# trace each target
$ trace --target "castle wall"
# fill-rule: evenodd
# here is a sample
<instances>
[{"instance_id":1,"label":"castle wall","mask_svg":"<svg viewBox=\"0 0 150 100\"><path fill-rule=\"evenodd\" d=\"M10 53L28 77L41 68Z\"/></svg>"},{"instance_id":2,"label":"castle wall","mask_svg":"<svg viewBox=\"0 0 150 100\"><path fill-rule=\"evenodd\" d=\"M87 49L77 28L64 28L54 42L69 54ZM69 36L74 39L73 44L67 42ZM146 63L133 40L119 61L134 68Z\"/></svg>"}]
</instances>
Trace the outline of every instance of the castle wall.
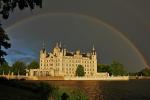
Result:
<instances>
[{"instance_id":1,"label":"castle wall","mask_svg":"<svg viewBox=\"0 0 150 100\"><path fill-rule=\"evenodd\" d=\"M41 68L37 69L29 71L33 73L30 74L37 73L42 73L43 70L43 74L39 74L41 75L58 76L71 76L71 77L75 76L77 67L78 65L82 65L84 67L85 75L85 76L89 77L97 75L97 57L95 49L93 49L91 53L80 53L80 51L79 50L73 53L74 52L68 52L67 49L64 49L58 46L58 44L57 44L51 53L47 53L45 49L42 49L40 52L40 67ZM49 72L50 74L45 74L45 70L46 72L47 73ZM33 74L36 75L38 74Z\"/></svg>"}]
</instances>

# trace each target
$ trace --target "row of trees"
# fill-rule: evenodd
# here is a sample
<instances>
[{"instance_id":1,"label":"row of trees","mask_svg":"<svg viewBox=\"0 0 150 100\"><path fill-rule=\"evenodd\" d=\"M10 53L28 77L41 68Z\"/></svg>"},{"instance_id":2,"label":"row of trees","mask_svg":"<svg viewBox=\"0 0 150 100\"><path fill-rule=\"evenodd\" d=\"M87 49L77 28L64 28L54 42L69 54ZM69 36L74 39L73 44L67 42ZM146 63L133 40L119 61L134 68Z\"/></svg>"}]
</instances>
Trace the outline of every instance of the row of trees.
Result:
<instances>
[{"instance_id":1,"label":"row of trees","mask_svg":"<svg viewBox=\"0 0 150 100\"><path fill-rule=\"evenodd\" d=\"M146 68L148 67L145 68L138 72L134 72L128 74L131 76L150 76L150 68Z\"/></svg>"},{"instance_id":2,"label":"row of trees","mask_svg":"<svg viewBox=\"0 0 150 100\"><path fill-rule=\"evenodd\" d=\"M124 65L116 61L113 61L112 64L108 65L100 64L98 64L97 68L97 72L107 72L111 75L116 76L122 76L127 75L127 71L125 69Z\"/></svg>"},{"instance_id":3,"label":"row of trees","mask_svg":"<svg viewBox=\"0 0 150 100\"><path fill-rule=\"evenodd\" d=\"M120 75L121 76L125 75L136 76L150 76L150 68L145 68L141 70L138 72L127 72L125 69L124 65L116 61L113 61L112 64L108 65L102 64L98 64L97 68L97 72L107 72L111 75L116 76Z\"/></svg>"},{"instance_id":4,"label":"row of trees","mask_svg":"<svg viewBox=\"0 0 150 100\"><path fill-rule=\"evenodd\" d=\"M125 69L123 65L123 64L120 63L116 61L113 61L112 64L108 65L102 64L98 64L97 68L97 72L107 72L111 75L116 76L125 76L123 75L137 76L135 75L142 76L140 75L145 76L150 76L150 68L145 68L138 72L132 73L128 73ZM39 63L35 61L33 61L29 64L25 64L25 63L20 61L16 61L12 66L10 66L6 63L3 63L2 67L1 65L0 68L0 75L4 74L8 74L12 72L14 73L14 75L20 74L21 75L25 75L26 73L26 69L35 69L39 68ZM77 69L76 70L76 76L84 76L85 74L84 67L82 65L78 65Z\"/></svg>"},{"instance_id":5,"label":"row of trees","mask_svg":"<svg viewBox=\"0 0 150 100\"><path fill-rule=\"evenodd\" d=\"M14 75L20 74L21 75L25 75L26 73L26 69L34 69L39 68L39 63L35 61L33 61L29 64L27 66L24 62L18 61L17 61L11 66L9 66L8 63L3 63L3 64L0 68L0 72L1 76L3 74L11 74L13 71Z\"/></svg>"}]
</instances>

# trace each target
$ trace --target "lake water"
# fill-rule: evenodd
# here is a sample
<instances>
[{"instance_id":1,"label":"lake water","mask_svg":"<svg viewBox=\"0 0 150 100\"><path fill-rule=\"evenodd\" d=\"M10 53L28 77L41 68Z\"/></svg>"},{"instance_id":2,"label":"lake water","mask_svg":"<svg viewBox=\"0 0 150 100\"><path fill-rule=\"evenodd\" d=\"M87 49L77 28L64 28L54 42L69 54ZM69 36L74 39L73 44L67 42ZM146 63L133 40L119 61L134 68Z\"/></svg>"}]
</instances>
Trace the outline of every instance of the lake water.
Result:
<instances>
[{"instance_id":1,"label":"lake water","mask_svg":"<svg viewBox=\"0 0 150 100\"><path fill-rule=\"evenodd\" d=\"M89 96L90 100L150 100L150 80L131 80L129 81L45 81L48 82L50 84L58 86L63 86L68 87L79 88L83 90Z\"/></svg>"}]
</instances>

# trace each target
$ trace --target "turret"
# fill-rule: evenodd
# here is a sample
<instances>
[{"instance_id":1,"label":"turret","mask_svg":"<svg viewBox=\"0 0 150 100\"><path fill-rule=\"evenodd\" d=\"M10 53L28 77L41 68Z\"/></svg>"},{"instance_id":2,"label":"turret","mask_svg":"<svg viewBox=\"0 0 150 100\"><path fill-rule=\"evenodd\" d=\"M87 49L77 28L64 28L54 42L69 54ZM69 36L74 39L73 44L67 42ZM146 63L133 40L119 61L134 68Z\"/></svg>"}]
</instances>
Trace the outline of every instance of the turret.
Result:
<instances>
[{"instance_id":1,"label":"turret","mask_svg":"<svg viewBox=\"0 0 150 100\"><path fill-rule=\"evenodd\" d=\"M61 50L58 43L56 43L56 45L53 51L53 54L57 56L58 56L61 51Z\"/></svg>"},{"instance_id":2,"label":"turret","mask_svg":"<svg viewBox=\"0 0 150 100\"><path fill-rule=\"evenodd\" d=\"M92 51L92 55L96 55L96 51L94 45L93 46Z\"/></svg>"},{"instance_id":3,"label":"turret","mask_svg":"<svg viewBox=\"0 0 150 100\"><path fill-rule=\"evenodd\" d=\"M46 57L46 53L45 44L43 40L43 47L40 51L40 58L45 58Z\"/></svg>"},{"instance_id":4,"label":"turret","mask_svg":"<svg viewBox=\"0 0 150 100\"><path fill-rule=\"evenodd\" d=\"M61 41L59 44L59 48L63 48L61 46Z\"/></svg>"},{"instance_id":5,"label":"turret","mask_svg":"<svg viewBox=\"0 0 150 100\"><path fill-rule=\"evenodd\" d=\"M76 53L76 55L80 55L80 50L77 50Z\"/></svg>"},{"instance_id":6,"label":"turret","mask_svg":"<svg viewBox=\"0 0 150 100\"><path fill-rule=\"evenodd\" d=\"M44 49L43 48L40 52L40 58L45 58L46 56L46 50Z\"/></svg>"},{"instance_id":7,"label":"turret","mask_svg":"<svg viewBox=\"0 0 150 100\"><path fill-rule=\"evenodd\" d=\"M44 66L44 61L46 57L46 53L45 44L43 41L43 47L40 51L40 68L41 70Z\"/></svg>"},{"instance_id":8,"label":"turret","mask_svg":"<svg viewBox=\"0 0 150 100\"><path fill-rule=\"evenodd\" d=\"M65 47L63 53L64 57L65 56L67 51Z\"/></svg>"},{"instance_id":9,"label":"turret","mask_svg":"<svg viewBox=\"0 0 150 100\"><path fill-rule=\"evenodd\" d=\"M97 59L96 52L94 45L93 46L91 55L92 57L92 59Z\"/></svg>"}]
</instances>

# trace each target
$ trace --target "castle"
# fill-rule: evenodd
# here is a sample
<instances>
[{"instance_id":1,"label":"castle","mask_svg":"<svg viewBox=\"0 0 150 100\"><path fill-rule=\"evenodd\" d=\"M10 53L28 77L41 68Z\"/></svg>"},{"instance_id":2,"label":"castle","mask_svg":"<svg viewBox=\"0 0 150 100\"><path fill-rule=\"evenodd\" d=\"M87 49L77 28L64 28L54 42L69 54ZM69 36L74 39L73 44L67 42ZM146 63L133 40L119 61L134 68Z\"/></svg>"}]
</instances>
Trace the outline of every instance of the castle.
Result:
<instances>
[{"instance_id":1,"label":"castle","mask_svg":"<svg viewBox=\"0 0 150 100\"><path fill-rule=\"evenodd\" d=\"M78 50L74 52L70 52L65 48L62 47L60 42L59 44L57 43L55 47L54 47L52 52L47 52L44 46L40 52L40 61L39 65L40 65L39 69L30 69L30 73L29 71L30 76L53 76L74 77L76 76L76 70L78 65L82 65L84 68L85 76L88 77L96 76L97 74L97 56L96 51L93 45L93 49L88 53L81 53L80 50Z\"/></svg>"}]
</instances>

